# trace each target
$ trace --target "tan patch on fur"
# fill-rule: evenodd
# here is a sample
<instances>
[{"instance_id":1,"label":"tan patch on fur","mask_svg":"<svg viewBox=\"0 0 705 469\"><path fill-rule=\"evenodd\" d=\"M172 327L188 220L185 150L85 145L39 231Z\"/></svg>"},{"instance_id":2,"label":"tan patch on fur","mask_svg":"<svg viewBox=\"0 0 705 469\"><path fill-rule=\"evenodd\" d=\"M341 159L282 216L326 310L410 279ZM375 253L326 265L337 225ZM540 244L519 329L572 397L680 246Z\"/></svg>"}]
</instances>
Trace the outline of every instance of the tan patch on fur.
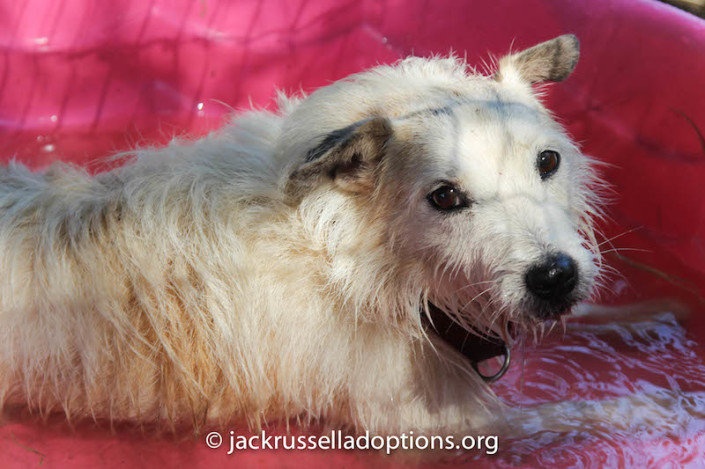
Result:
<instances>
[{"instance_id":1,"label":"tan patch on fur","mask_svg":"<svg viewBox=\"0 0 705 469\"><path fill-rule=\"evenodd\" d=\"M301 192L306 188L310 188L320 177L329 176L338 187L350 192L357 193L370 192L374 186L374 171L376 166L382 158L385 144L392 134L392 127L388 119L376 117L363 122L351 133L320 157L304 165L292 173L286 188L286 193L296 198L301 196Z\"/></svg>"},{"instance_id":2,"label":"tan patch on fur","mask_svg":"<svg viewBox=\"0 0 705 469\"><path fill-rule=\"evenodd\" d=\"M577 64L579 57L579 41L574 35L565 35L537 45L516 54L510 55L501 59L496 79L501 82L508 73L518 73L521 78L528 83L559 82L567 78L572 72Z\"/></svg>"}]
</instances>

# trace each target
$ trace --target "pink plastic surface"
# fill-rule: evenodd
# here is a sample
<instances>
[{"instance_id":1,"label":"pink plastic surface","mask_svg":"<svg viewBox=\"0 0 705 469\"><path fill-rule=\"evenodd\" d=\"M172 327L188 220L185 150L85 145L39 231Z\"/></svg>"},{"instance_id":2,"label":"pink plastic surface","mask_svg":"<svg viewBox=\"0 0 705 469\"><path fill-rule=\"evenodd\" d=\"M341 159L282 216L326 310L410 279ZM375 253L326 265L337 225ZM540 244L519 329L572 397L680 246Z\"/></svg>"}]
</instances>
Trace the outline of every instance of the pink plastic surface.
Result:
<instances>
[{"instance_id":1,"label":"pink plastic surface","mask_svg":"<svg viewBox=\"0 0 705 469\"><path fill-rule=\"evenodd\" d=\"M478 65L492 53L498 55L571 31L581 38L582 58L575 73L566 82L552 87L548 102L586 152L612 164L604 172L619 196L609 211L613 220L604 227L607 237L634 229L613 244L649 250L628 254L641 268L608 254L608 260L626 277L610 286L616 292L605 300L619 302L670 295L690 304L695 313L687 327L698 343L700 358L705 337L702 294L705 283L705 64L705 22L661 3L645 0L536 0L479 2L411 0L348 1L303 0L201 1L169 0L105 2L54 0L0 0L0 159L15 158L37 168L59 159L100 167L96 158L140 144L160 144L175 135L199 135L220 125L222 115L232 110L271 105L276 88L292 91L314 89L349 74L414 53L418 55L456 51ZM133 430L117 429L113 432L82 425L72 431L56 421L46 424L20 419L5 419L0 427L0 467L192 466L207 467L225 463L240 467L288 467L329 465L365 467L403 464L374 454L342 452L249 452L231 456L206 448L201 439L158 439ZM625 462L636 467L676 460L696 467L705 460L705 434L699 433L679 442L635 438L626 445L644 458ZM530 466L547 450L538 446L534 456L516 464ZM581 398L572 391L566 391L566 398ZM493 464L490 459L478 463L486 468ZM593 462L601 461L596 448ZM599 368L597 361L584 366Z\"/></svg>"}]
</instances>

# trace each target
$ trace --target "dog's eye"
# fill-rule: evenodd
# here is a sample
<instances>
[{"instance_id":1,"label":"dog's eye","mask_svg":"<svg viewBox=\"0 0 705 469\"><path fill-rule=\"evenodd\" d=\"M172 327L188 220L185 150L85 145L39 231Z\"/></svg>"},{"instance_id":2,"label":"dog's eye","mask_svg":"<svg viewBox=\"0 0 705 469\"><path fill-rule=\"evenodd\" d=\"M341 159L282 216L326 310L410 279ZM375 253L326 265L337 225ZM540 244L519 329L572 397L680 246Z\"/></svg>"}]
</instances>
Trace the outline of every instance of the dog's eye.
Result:
<instances>
[{"instance_id":1,"label":"dog's eye","mask_svg":"<svg viewBox=\"0 0 705 469\"><path fill-rule=\"evenodd\" d=\"M458 189L449 185L444 185L432 192L428 197L429 200L434 207L440 210L446 211L467 206L465 199Z\"/></svg>"},{"instance_id":2,"label":"dog's eye","mask_svg":"<svg viewBox=\"0 0 705 469\"><path fill-rule=\"evenodd\" d=\"M540 152L537 158L537 167L539 171L541 179L544 179L550 176L556 172L559 166L560 162L560 155L558 152L551 150L545 150Z\"/></svg>"}]
</instances>

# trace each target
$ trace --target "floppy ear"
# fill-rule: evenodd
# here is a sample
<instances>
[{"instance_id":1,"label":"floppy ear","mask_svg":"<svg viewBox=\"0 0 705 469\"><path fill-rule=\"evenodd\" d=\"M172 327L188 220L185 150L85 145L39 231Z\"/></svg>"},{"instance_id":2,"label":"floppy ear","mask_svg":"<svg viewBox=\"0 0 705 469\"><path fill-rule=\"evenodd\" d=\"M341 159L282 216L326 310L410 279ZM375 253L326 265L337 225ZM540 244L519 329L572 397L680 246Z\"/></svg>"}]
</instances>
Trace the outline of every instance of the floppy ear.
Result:
<instances>
[{"instance_id":1,"label":"floppy ear","mask_svg":"<svg viewBox=\"0 0 705 469\"><path fill-rule=\"evenodd\" d=\"M568 77L574 69L579 58L579 42L576 36L569 34L552 39L520 52L503 57L499 63L499 68L494 77L497 81L503 81L512 77L517 76L522 80L529 83L552 82L559 82Z\"/></svg>"},{"instance_id":2,"label":"floppy ear","mask_svg":"<svg viewBox=\"0 0 705 469\"><path fill-rule=\"evenodd\" d=\"M285 188L286 195L299 196L325 178L332 180L336 186L348 192L357 193L371 192L374 185L374 171L384 155L386 144L393 132L391 123L387 118L375 117L332 132L325 137L319 144L308 152L305 163L294 171L290 176Z\"/></svg>"}]
</instances>

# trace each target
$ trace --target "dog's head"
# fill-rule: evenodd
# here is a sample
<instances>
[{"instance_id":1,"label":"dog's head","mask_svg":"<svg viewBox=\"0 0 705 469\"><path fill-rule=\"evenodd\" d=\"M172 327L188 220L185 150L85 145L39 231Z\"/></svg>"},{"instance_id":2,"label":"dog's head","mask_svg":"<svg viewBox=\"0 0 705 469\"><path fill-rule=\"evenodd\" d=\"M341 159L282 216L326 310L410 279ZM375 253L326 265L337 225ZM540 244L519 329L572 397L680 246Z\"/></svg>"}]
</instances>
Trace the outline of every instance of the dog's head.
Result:
<instances>
[{"instance_id":1,"label":"dog's head","mask_svg":"<svg viewBox=\"0 0 705 469\"><path fill-rule=\"evenodd\" d=\"M416 285L423 300L435 304L464 326L495 328L510 321L525 326L559 317L591 294L601 258L591 225L596 214L595 179L591 164L538 100L533 84L563 80L573 71L579 55L576 37L563 36L501 59L497 71L491 77L468 72L466 64L456 59L407 59L394 66L380 67L320 90L302 102L289 116L283 142L304 156L288 174L285 191L293 202L315 197L318 204L326 204L326 193L359 210L360 223L345 236L375 239L380 248L359 253L365 264L405 266L407 273L406 285Z\"/></svg>"}]
</instances>

